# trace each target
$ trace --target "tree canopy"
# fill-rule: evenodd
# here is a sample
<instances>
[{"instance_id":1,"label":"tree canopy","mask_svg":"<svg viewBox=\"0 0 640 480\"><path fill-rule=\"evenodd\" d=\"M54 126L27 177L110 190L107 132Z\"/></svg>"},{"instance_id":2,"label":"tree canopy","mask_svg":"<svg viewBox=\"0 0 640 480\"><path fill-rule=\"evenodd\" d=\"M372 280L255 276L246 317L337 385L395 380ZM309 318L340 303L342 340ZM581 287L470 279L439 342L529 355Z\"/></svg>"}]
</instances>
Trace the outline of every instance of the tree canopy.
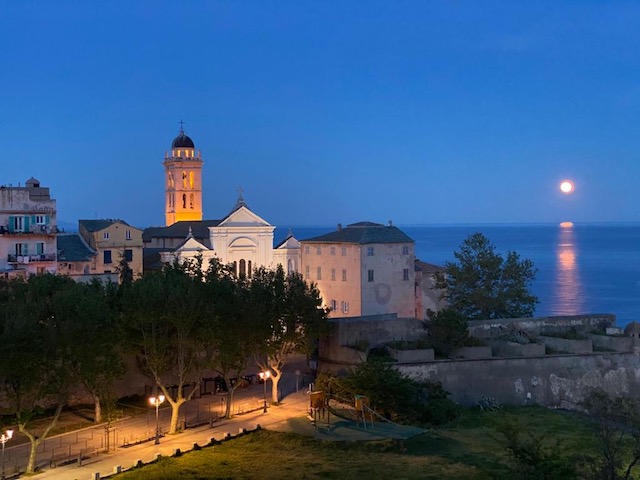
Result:
<instances>
[{"instance_id":1,"label":"tree canopy","mask_svg":"<svg viewBox=\"0 0 640 480\"><path fill-rule=\"evenodd\" d=\"M443 290L442 298L449 302L447 307L468 320L474 320L529 317L533 315L538 298L529 291L537 270L529 259L521 259L517 252L509 251L505 258L497 252L494 245L481 233L475 233L468 237L454 254L457 262L446 262L444 273L437 275L435 288Z\"/></svg>"}]
</instances>

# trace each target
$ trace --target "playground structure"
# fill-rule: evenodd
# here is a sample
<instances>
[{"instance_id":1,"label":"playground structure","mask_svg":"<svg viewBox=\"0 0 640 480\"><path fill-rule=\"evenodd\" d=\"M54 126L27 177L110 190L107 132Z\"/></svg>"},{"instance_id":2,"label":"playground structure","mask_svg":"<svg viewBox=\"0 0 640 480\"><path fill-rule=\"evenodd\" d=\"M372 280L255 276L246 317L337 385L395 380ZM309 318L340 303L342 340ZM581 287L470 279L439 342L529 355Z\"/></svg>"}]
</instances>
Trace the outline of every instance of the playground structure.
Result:
<instances>
[{"instance_id":1,"label":"playground structure","mask_svg":"<svg viewBox=\"0 0 640 480\"><path fill-rule=\"evenodd\" d=\"M384 422L395 425L395 423L374 411L370 406L369 398L363 395L355 395L352 401L335 395L328 394L322 391L309 391L309 417L316 430L319 426L319 421L324 421L328 431L331 431L331 416L346 420L355 423L357 427L361 427L365 430L374 426L374 418L380 422Z\"/></svg>"}]
</instances>

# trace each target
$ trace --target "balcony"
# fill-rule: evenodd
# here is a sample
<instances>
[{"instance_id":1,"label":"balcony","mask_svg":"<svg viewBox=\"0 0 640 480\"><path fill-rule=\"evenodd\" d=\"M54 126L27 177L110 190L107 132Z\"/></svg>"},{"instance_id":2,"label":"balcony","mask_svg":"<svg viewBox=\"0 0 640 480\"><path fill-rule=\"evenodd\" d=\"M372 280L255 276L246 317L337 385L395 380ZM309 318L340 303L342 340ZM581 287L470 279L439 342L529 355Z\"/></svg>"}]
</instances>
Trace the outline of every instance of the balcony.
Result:
<instances>
[{"instance_id":1,"label":"balcony","mask_svg":"<svg viewBox=\"0 0 640 480\"><path fill-rule=\"evenodd\" d=\"M55 235L57 232L57 227L49 225L31 225L28 230L24 230L16 231L18 230L11 231L8 225L0 226L0 235L29 235L34 234L51 235Z\"/></svg>"},{"instance_id":2,"label":"balcony","mask_svg":"<svg viewBox=\"0 0 640 480\"><path fill-rule=\"evenodd\" d=\"M45 262L51 262L56 260L56 254L52 253L47 254L31 255L20 255L8 254L8 263L23 264Z\"/></svg>"}]
</instances>

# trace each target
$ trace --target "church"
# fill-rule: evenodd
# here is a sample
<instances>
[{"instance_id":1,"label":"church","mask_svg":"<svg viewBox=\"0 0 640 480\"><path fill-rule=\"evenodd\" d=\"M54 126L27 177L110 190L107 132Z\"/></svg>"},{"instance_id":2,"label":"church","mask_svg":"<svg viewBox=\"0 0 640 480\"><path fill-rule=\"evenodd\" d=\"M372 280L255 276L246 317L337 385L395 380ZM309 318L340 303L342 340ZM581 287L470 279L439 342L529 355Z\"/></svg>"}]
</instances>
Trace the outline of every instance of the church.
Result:
<instances>
[{"instance_id":1,"label":"church","mask_svg":"<svg viewBox=\"0 0 640 480\"><path fill-rule=\"evenodd\" d=\"M159 269L163 264L175 261L183 261L201 256L203 260L203 269L207 269L211 260L216 257L222 264L233 264L237 275L250 276L254 268L282 265L286 272L298 272L300 267L300 244L291 233L281 242L274 246L274 226L252 211L245 201L241 190L233 208L220 220L203 220L203 201L202 176L204 162L200 151L196 151L194 143L181 126L178 136L172 142L170 152L166 152L163 164L165 173L165 227L148 227L143 233L145 270Z\"/></svg>"}]
</instances>

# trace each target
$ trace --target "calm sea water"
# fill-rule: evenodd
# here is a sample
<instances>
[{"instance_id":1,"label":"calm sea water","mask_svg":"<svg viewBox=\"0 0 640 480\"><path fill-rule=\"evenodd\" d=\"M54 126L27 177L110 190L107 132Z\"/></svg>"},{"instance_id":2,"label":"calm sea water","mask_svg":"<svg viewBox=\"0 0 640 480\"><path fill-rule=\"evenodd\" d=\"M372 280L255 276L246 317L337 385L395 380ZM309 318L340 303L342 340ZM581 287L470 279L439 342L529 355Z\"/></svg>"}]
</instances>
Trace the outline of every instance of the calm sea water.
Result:
<instances>
[{"instance_id":1,"label":"calm sea water","mask_svg":"<svg viewBox=\"0 0 640 480\"><path fill-rule=\"evenodd\" d=\"M640 320L640 224L599 225L593 224L578 224L566 229L556 225L502 225L498 226L480 225L448 226L398 226L416 242L416 255L422 261L438 265L455 260L453 253L470 234L481 232L495 245L497 250L503 254L510 250L516 251L521 257L532 260L538 272L532 290L540 301L536 308L536 316L598 313L611 313L617 316L618 324L623 326L632 320ZM335 227L296 227L292 231L298 240L333 231ZM276 239L285 237L287 230L276 229Z\"/></svg>"}]
</instances>

